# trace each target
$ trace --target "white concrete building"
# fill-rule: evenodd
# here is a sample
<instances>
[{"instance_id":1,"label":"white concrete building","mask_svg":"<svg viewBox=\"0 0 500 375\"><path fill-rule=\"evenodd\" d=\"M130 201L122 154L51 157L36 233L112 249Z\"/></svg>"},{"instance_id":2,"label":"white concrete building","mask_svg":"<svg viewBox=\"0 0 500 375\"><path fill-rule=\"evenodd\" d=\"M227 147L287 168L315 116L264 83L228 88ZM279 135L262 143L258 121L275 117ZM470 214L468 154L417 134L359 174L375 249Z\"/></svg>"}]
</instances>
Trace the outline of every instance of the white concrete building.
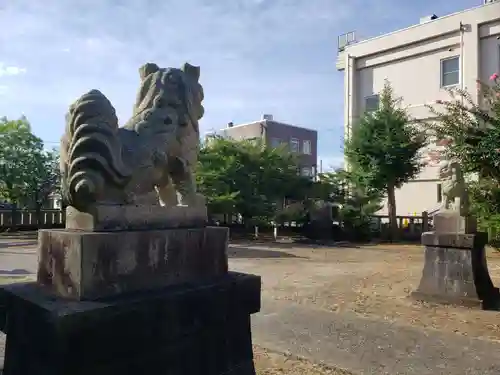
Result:
<instances>
[{"instance_id":1,"label":"white concrete building","mask_svg":"<svg viewBox=\"0 0 500 375\"><path fill-rule=\"evenodd\" d=\"M443 89L454 85L467 89L477 102L476 79L486 80L494 73L500 71L500 0L485 0L483 5L446 16L440 17L434 15L422 18L419 24L384 35L366 40L356 41L355 32L348 33L339 37L339 51L337 63L337 69L344 72L345 109L344 114L345 137L348 138L358 116L364 112L378 107L378 94L382 90L385 78L390 81L396 95L402 97L412 117L419 119L432 119L432 115L425 104L434 104L437 99L448 100L450 95ZM414 181L408 183L396 192L397 215L412 215L426 210L431 212L439 206L440 188L438 177L438 166L427 166ZM384 208L382 214L388 211Z\"/></svg>"}]
</instances>

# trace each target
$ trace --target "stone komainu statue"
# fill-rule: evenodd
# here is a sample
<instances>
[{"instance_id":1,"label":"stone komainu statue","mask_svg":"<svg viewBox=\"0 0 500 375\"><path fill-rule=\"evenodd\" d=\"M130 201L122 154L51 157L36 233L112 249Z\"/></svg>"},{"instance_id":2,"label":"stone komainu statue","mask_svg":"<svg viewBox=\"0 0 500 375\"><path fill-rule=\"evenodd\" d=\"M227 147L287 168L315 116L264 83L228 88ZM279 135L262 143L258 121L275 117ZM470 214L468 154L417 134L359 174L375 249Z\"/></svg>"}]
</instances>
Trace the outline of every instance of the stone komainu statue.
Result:
<instances>
[{"instance_id":1,"label":"stone komainu statue","mask_svg":"<svg viewBox=\"0 0 500 375\"><path fill-rule=\"evenodd\" d=\"M440 167L440 175L442 190L442 209L458 211L461 216L466 216L469 212L469 203L467 187L462 169L459 163L455 161L448 161Z\"/></svg>"},{"instance_id":2,"label":"stone komainu statue","mask_svg":"<svg viewBox=\"0 0 500 375\"><path fill-rule=\"evenodd\" d=\"M164 69L149 63L140 68L140 87L132 117L124 127L119 127L115 110L108 99L99 91L93 90L85 94L70 106L66 119L66 131L61 141L61 156L62 190L65 203L83 211L96 204L130 204L193 205L204 204L204 198L197 193L193 169L196 165L200 142L198 121L202 118L204 111L202 104L204 96L202 87L199 83L200 69L186 63L182 69L170 68Z\"/></svg>"}]
</instances>

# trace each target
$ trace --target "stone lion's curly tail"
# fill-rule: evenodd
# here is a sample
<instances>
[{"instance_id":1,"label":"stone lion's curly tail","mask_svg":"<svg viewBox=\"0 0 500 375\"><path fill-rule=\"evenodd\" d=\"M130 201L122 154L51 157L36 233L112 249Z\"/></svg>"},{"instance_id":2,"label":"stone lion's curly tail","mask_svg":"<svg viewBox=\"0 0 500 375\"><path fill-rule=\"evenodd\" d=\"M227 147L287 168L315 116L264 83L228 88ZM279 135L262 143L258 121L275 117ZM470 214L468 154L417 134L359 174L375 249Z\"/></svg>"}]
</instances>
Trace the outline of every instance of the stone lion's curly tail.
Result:
<instances>
[{"instance_id":1,"label":"stone lion's curly tail","mask_svg":"<svg viewBox=\"0 0 500 375\"><path fill-rule=\"evenodd\" d=\"M92 90L81 97L71 106L66 118L66 131L61 141L61 166L63 184L62 189L65 203L82 209L98 200L107 183L119 188L124 187L131 177L131 173L123 162L122 155L122 145L117 135L118 123L115 110L107 98L99 90Z\"/></svg>"}]
</instances>

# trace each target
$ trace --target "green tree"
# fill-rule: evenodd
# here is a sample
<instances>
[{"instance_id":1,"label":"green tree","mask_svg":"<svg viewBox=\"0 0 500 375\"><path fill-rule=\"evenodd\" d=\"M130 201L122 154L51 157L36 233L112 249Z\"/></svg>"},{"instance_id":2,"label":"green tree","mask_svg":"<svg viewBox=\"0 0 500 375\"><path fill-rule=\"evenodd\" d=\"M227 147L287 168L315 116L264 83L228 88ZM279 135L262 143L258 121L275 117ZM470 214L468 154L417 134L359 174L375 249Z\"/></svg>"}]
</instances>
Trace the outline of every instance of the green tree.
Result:
<instances>
[{"instance_id":1,"label":"green tree","mask_svg":"<svg viewBox=\"0 0 500 375\"><path fill-rule=\"evenodd\" d=\"M489 84L477 80L478 102L474 100L468 91L460 89L449 89L450 101L436 101L438 106L429 106L430 110L436 115L439 120L431 128L439 142L444 145L443 156L448 159L458 160L465 174L472 174L478 177L475 181L470 181L468 188L471 200L471 210L477 216L480 229L490 232L490 241L498 247L500 231L500 79L497 72L490 77Z\"/></svg>"},{"instance_id":2,"label":"green tree","mask_svg":"<svg viewBox=\"0 0 500 375\"><path fill-rule=\"evenodd\" d=\"M214 138L201 149L197 174L200 191L207 196L209 208L213 213L228 213L228 211L241 214L247 224L261 220L269 221L283 204L283 199L304 199L313 183L310 179L298 176L298 165L296 157L283 148L269 148L262 142L258 140L245 140L239 141L220 138Z\"/></svg>"},{"instance_id":3,"label":"green tree","mask_svg":"<svg viewBox=\"0 0 500 375\"><path fill-rule=\"evenodd\" d=\"M324 173L320 175L320 179L324 185L330 185L326 189L328 192L328 201L335 203L339 207L337 220L342 223L344 230L349 234L357 239L368 239L370 228L371 217L382 208L381 202L383 197L384 192L369 185L367 177L358 171L348 171L340 169L333 172Z\"/></svg>"},{"instance_id":4,"label":"green tree","mask_svg":"<svg viewBox=\"0 0 500 375\"><path fill-rule=\"evenodd\" d=\"M38 207L44 203L49 193L57 187L58 173L58 153L54 151L48 152L44 150L43 141L31 133L31 127L25 116L17 120L9 120L5 117L0 119L0 194L2 199L18 206L33 206Z\"/></svg>"},{"instance_id":5,"label":"green tree","mask_svg":"<svg viewBox=\"0 0 500 375\"><path fill-rule=\"evenodd\" d=\"M50 194L56 194L60 193L60 179L59 156L59 152L56 150L47 151L43 150L36 152L30 160L31 164L29 168L32 172L30 176L26 179L24 186L24 193L28 195L24 197L23 201L26 206L33 206L38 210L45 204L46 204Z\"/></svg>"},{"instance_id":6,"label":"green tree","mask_svg":"<svg viewBox=\"0 0 500 375\"><path fill-rule=\"evenodd\" d=\"M450 89L451 100L447 101L438 100L435 104L442 105L442 110L430 105L430 110L440 119L431 128L439 140L446 146L444 152L446 158L458 160L465 173L475 173L483 178L490 178L500 183L500 80L497 73L490 77L491 84L482 83L478 80L479 102L475 102L468 91L460 89Z\"/></svg>"},{"instance_id":7,"label":"green tree","mask_svg":"<svg viewBox=\"0 0 500 375\"><path fill-rule=\"evenodd\" d=\"M353 128L351 136L345 143L345 152L350 170L357 171L362 174L365 181L376 190L383 190L387 196L388 210L392 239L396 239L398 231L396 213L395 189L416 176L422 168L422 164L419 151L425 144L425 138L415 122L410 117L406 110L401 107L401 99L395 96L390 84L387 80L380 95L380 109L370 113L364 113Z\"/></svg>"}]
</instances>

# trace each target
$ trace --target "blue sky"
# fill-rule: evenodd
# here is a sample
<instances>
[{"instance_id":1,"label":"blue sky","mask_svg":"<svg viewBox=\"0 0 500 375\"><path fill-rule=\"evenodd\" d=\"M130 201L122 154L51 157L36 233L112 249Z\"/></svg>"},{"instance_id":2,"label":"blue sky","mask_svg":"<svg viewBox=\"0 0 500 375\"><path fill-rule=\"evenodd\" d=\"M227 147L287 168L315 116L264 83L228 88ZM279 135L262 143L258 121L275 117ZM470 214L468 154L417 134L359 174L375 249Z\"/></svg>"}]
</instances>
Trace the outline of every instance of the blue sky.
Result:
<instances>
[{"instance_id":1,"label":"blue sky","mask_svg":"<svg viewBox=\"0 0 500 375\"><path fill-rule=\"evenodd\" d=\"M353 30L366 39L417 23L420 17L433 13L442 15L479 5L481 0L432 1L370 0L123 0L0 0L0 115L15 119L24 113L32 124L34 132L52 146L56 146L64 129L64 118L68 105L86 91L96 88L106 94L115 107L122 123L130 116L138 84L138 67L146 62L155 62L162 67L179 66L185 61L201 66L201 81L205 89L205 116L201 123L202 132L222 128L228 122L240 123L258 120L262 113L272 113L277 120L317 129L319 136L319 155L325 167L339 164L341 157L343 114L343 75L335 69L337 35Z\"/></svg>"}]
</instances>

